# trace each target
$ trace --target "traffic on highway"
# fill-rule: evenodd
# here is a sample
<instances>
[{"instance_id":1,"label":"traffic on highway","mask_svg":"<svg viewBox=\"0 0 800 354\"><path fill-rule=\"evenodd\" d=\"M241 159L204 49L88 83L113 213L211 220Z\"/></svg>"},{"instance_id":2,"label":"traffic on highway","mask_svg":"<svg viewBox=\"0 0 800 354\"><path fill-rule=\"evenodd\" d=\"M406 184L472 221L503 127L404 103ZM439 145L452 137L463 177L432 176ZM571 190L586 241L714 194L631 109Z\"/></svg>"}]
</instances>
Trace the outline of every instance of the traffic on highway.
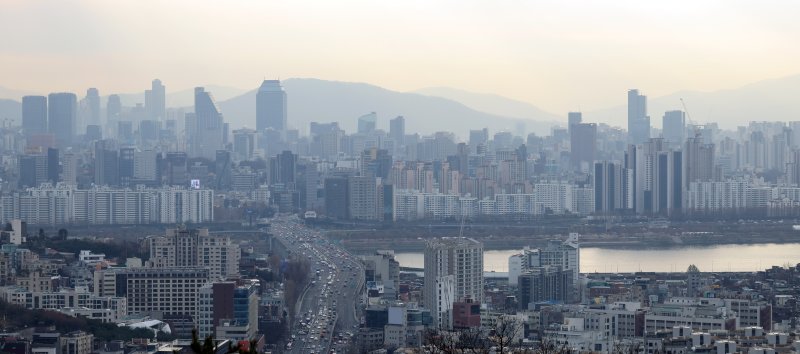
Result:
<instances>
[{"instance_id":1,"label":"traffic on highway","mask_svg":"<svg viewBox=\"0 0 800 354\"><path fill-rule=\"evenodd\" d=\"M301 257L307 260L310 265L309 281L301 293L293 312L290 323L290 337L286 340L284 350L288 353L344 353L355 344L355 338L361 319L361 306L364 300L364 269L358 258L332 243L319 231L306 226L301 219L295 216L279 216L271 221L270 233L282 243L291 257Z\"/></svg>"}]
</instances>

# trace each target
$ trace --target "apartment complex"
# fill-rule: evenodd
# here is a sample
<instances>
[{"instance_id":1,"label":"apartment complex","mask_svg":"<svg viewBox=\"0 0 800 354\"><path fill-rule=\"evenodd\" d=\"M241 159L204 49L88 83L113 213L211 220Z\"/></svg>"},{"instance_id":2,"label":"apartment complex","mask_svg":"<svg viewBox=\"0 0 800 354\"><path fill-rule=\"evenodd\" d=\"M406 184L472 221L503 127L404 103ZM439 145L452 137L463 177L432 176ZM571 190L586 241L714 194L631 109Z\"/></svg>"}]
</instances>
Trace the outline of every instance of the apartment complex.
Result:
<instances>
[{"instance_id":1,"label":"apartment complex","mask_svg":"<svg viewBox=\"0 0 800 354\"><path fill-rule=\"evenodd\" d=\"M28 224L41 225L74 224L106 225L123 224L171 224L188 222L197 223L213 221L213 209L214 191L209 189L186 189L173 187L126 189L115 189L104 187L98 187L90 189L77 189L73 186L62 184L55 186L44 184L39 187L0 197L0 214L5 220L18 219L25 220Z\"/></svg>"},{"instance_id":2,"label":"apartment complex","mask_svg":"<svg viewBox=\"0 0 800 354\"><path fill-rule=\"evenodd\" d=\"M239 246L231 241L230 236L218 235L211 235L208 229L167 229L165 236L152 236L148 238L150 254L148 265L156 268L169 267L203 267L208 269L211 279L226 279L238 277L239 273L239 263L241 256Z\"/></svg>"}]
</instances>

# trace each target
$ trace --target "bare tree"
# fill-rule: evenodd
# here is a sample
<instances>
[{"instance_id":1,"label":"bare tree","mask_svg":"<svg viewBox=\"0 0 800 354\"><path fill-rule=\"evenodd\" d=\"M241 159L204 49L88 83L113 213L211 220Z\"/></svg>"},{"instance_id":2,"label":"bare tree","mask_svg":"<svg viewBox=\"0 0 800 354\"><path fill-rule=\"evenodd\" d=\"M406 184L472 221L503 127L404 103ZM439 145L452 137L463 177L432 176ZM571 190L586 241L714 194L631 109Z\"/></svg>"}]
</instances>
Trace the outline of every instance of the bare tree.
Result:
<instances>
[{"instance_id":1,"label":"bare tree","mask_svg":"<svg viewBox=\"0 0 800 354\"><path fill-rule=\"evenodd\" d=\"M453 354L458 353L456 346L457 341L452 331L434 329L430 329L425 332L424 341L425 352L432 354Z\"/></svg>"},{"instance_id":2,"label":"bare tree","mask_svg":"<svg viewBox=\"0 0 800 354\"><path fill-rule=\"evenodd\" d=\"M490 350L487 339L484 335L483 331L479 328L466 328L458 331L457 349L461 349L460 353L479 354L488 354Z\"/></svg>"},{"instance_id":3,"label":"bare tree","mask_svg":"<svg viewBox=\"0 0 800 354\"><path fill-rule=\"evenodd\" d=\"M521 320L513 316L505 315L497 318L494 324L489 330L487 338L492 347L494 347L497 353L502 353L511 352L511 348L519 346L518 339L522 337L524 330L524 325Z\"/></svg>"},{"instance_id":4,"label":"bare tree","mask_svg":"<svg viewBox=\"0 0 800 354\"><path fill-rule=\"evenodd\" d=\"M627 341L625 342L615 342L613 348L610 348L610 353L615 354L639 354L643 349L641 343L635 342L631 342Z\"/></svg>"}]
</instances>

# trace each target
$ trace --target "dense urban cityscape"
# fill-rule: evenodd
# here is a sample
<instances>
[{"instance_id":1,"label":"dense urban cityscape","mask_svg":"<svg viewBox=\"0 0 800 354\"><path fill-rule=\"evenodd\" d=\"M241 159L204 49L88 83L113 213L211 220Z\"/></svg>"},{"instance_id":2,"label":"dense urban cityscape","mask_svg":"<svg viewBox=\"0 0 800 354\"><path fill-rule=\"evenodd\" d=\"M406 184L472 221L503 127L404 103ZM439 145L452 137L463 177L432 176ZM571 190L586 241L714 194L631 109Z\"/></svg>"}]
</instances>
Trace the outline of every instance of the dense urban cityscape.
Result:
<instances>
[{"instance_id":1,"label":"dense urban cityscape","mask_svg":"<svg viewBox=\"0 0 800 354\"><path fill-rule=\"evenodd\" d=\"M256 92L256 129L230 129L211 92L199 87L194 90L194 109L167 108L163 82L154 79L142 106L121 106L117 95L108 96L103 106L94 87L80 100L72 93L21 97L21 125L5 126L2 215L6 223L0 255L0 297L8 308L32 317L33 324L4 319L5 346L24 353L153 353L191 349L192 338L212 338L216 349L235 343L242 351L307 353L475 350L523 352L565 351L574 352L736 352L737 348L763 352L796 350L796 264L780 265L757 272L712 272L690 265L685 272L581 273L579 230L621 237L651 229L651 237L698 238L695 223L708 233L719 231L709 218L775 226L775 221L795 219L800 209L798 123L754 122L735 131L690 123L684 110L664 112L661 129L651 126L646 97L637 90L628 91L628 130L583 121L581 112L569 112L566 127L554 127L548 136L469 130L468 141L460 141L453 132L407 133L402 115L391 119L386 133L375 111L356 118L358 131L348 134L336 123L310 123L308 136L289 126L286 94L278 80L265 80ZM510 222L522 226L524 249L508 258L507 272L485 272L482 224L499 229ZM397 234L436 222L441 231L413 233L417 245L382 244L387 250L376 249L359 231ZM423 253L423 265L400 265L391 246ZM788 222L779 226L788 237L797 232ZM361 238L368 246L343 248ZM500 234L493 246L509 242ZM84 319L77 327L68 317Z\"/></svg>"},{"instance_id":2,"label":"dense urban cityscape","mask_svg":"<svg viewBox=\"0 0 800 354\"><path fill-rule=\"evenodd\" d=\"M0 69L0 353L27 354L309 353L544 354L585 353L640 354L800 354L800 109L796 41L796 11L743 4L675 4L679 11L658 3L545 3L417 2L366 4L353 0L313 3L178 1L163 2L70 0L46 4L11 0L0 11Z\"/></svg>"}]
</instances>

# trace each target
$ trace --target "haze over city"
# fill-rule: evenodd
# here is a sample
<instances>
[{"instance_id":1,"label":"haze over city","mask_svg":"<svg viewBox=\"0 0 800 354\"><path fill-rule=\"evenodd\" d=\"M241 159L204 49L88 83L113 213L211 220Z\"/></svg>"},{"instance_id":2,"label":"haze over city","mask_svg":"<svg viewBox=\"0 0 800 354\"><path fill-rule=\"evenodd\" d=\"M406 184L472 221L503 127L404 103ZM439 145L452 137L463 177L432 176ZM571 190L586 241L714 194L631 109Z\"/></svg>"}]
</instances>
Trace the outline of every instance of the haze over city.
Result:
<instances>
[{"instance_id":1,"label":"haze over city","mask_svg":"<svg viewBox=\"0 0 800 354\"><path fill-rule=\"evenodd\" d=\"M559 116L568 111L594 111L623 104L625 90L637 86L654 98L683 90L712 91L737 88L755 82L799 74L800 26L794 18L798 4L777 1L755 2L740 1L600 2L568 1L551 2L413 1L385 2L348 1L234 2L190 1L11 1L5 1L0 16L0 67L4 75L0 86L37 93L76 90L83 87L98 87L103 92L134 92L140 90L148 77L156 77L178 89L213 84L252 90L261 78L309 77L330 80L369 83L401 92L430 87L451 87L479 93L491 93L527 102ZM749 97L756 104L762 96Z\"/></svg>"},{"instance_id":2,"label":"haze over city","mask_svg":"<svg viewBox=\"0 0 800 354\"><path fill-rule=\"evenodd\" d=\"M800 38L799 5L790 2L702 1L300 1L8 0L0 3L0 262L0 353L23 354L437 354L800 354Z\"/></svg>"}]
</instances>

